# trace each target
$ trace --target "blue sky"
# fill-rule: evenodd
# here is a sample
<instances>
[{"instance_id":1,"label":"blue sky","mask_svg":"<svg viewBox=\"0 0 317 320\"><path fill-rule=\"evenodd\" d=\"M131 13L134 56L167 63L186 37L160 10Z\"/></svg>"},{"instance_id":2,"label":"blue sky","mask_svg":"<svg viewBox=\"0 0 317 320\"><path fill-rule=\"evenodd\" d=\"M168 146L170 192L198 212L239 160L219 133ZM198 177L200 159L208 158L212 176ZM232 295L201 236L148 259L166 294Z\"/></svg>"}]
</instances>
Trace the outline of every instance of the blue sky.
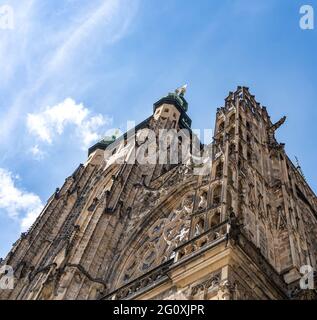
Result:
<instances>
[{"instance_id":1,"label":"blue sky","mask_svg":"<svg viewBox=\"0 0 317 320\"><path fill-rule=\"evenodd\" d=\"M127 120L141 121L152 113L152 104L168 92L183 84L188 83L189 114L193 121L192 128L213 128L216 108L222 105L227 94L239 85L248 86L259 102L267 107L273 121L287 114L287 121L277 134L279 141L286 143L287 152L291 159L298 156L307 180L316 192L317 188L315 165L316 159L317 113L316 109L317 57L317 30L300 30L299 25L299 8L305 4L312 4L317 11L317 1L295 0L198 0L160 0L48 0L8 1L0 1L14 8L14 30L0 30L0 257L5 255L23 230L30 224L51 194L77 166L86 159L88 147L111 128L118 127L124 131Z\"/></svg>"}]
</instances>

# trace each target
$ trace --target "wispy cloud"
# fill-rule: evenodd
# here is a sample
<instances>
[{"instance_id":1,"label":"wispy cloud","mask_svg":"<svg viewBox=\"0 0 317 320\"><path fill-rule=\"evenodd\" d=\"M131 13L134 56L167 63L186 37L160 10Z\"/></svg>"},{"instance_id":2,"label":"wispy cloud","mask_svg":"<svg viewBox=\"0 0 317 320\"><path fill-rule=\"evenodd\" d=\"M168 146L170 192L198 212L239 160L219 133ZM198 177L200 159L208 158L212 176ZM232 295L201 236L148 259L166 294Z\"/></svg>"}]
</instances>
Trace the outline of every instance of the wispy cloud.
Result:
<instances>
[{"instance_id":1,"label":"wispy cloud","mask_svg":"<svg viewBox=\"0 0 317 320\"><path fill-rule=\"evenodd\" d=\"M25 191L17 187L16 184L17 177L13 176L11 172L3 168L0 168L0 210L5 212L9 217L17 221L20 225L22 231L27 230L32 224L43 208L43 204L40 198L36 194Z\"/></svg>"}]
</instances>

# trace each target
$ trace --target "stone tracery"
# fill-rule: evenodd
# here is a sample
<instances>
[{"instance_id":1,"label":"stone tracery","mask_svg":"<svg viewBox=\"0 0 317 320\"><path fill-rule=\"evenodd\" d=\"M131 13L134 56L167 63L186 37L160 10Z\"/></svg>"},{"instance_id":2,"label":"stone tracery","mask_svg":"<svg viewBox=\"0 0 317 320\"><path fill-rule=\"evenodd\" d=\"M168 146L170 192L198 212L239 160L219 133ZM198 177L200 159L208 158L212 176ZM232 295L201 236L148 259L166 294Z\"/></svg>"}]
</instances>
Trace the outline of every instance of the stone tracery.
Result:
<instances>
[{"instance_id":1,"label":"stone tracery","mask_svg":"<svg viewBox=\"0 0 317 320\"><path fill-rule=\"evenodd\" d=\"M193 194L186 194L176 209L172 210L168 216L157 220L151 226L141 237L137 245L136 251L128 259L123 272L122 271L120 283L126 283L144 273L150 270L174 257L173 250L184 241L188 239L190 226L190 218L189 213L193 206Z\"/></svg>"}]
</instances>

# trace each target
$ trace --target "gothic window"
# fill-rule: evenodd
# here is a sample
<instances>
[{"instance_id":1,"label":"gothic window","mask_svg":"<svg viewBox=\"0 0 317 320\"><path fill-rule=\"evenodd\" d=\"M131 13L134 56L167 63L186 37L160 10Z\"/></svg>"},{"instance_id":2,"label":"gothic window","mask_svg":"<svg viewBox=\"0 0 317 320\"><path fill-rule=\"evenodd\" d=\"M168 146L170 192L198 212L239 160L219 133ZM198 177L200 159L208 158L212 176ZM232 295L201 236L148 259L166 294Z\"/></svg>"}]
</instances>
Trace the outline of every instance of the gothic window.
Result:
<instances>
[{"instance_id":1,"label":"gothic window","mask_svg":"<svg viewBox=\"0 0 317 320\"><path fill-rule=\"evenodd\" d=\"M239 128L239 135L241 139L244 139L244 132L240 126Z\"/></svg>"},{"instance_id":2,"label":"gothic window","mask_svg":"<svg viewBox=\"0 0 317 320\"><path fill-rule=\"evenodd\" d=\"M270 204L267 204L267 213L270 218L271 218L272 213L272 209Z\"/></svg>"},{"instance_id":3,"label":"gothic window","mask_svg":"<svg viewBox=\"0 0 317 320\"><path fill-rule=\"evenodd\" d=\"M206 209L207 207L207 193L206 191L202 191L200 195L200 201L199 199L198 209L201 210Z\"/></svg>"},{"instance_id":4,"label":"gothic window","mask_svg":"<svg viewBox=\"0 0 317 320\"><path fill-rule=\"evenodd\" d=\"M231 168L229 166L228 171L228 183L231 184L233 183L233 173Z\"/></svg>"},{"instance_id":5,"label":"gothic window","mask_svg":"<svg viewBox=\"0 0 317 320\"><path fill-rule=\"evenodd\" d=\"M232 197L230 192L228 192L227 195L227 202L226 200L227 204L227 210L229 210L229 212L232 208Z\"/></svg>"},{"instance_id":6,"label":"gothic window","mask_svg":"<svg viewBox=\"0 0 317 320\"><path fill-rule=\"evenodd\" d=\"M282 216L283 215L283 211L282 206L278 206L277 208L277 212L278 216Z\"/></svg>"},{"instance_id":7,"label":"gothic window","mask_svg":"<svg viewBox=\"0 0 317 320\"><path fill-rule=\"evenodd\" d=\"M139 246L135 248L126 262L124 267L120 275L120 284L124 284L149 271L159 265L173 258L175 248L188 239L191 220L189 219L188 209L192 209L193 195L187 194L175 209L167 217L158 219L146 230L144 234L140 236ZM204 224L200 226L204 228Z\"/></svg>"},{"instance_id":8,"label":"gothic window","mask_svg":"<svg viewBox=\"0 0 317 320\"><path fill-rule=\"evenodd\" d=\"M248 149L247 156L247 160L250 161L252 160L252 155L250 151Z\"/></svg>"},{"instance_id":9,"label":"gothic window","mask_svg":"<svg viewBox=\"0 0 317 320\"><path fill-rule=\"evenodd\" d=\"M216 170L215 178L218 179L222 178L223 174L223 163L221 162L217 165Z\"/></svg>"},{"instance_id":10,"label":"gothic window","mask_svg":"<svg viewBox=\"0 0 317 320\"><path fill-rule=\"evenodd\" d=\"M230 141L234 139L235 137L235 129L236 128L232 127L229 132L228 135Z\"/></svg>"},{"instance_id":11,"label":"gothic window","mask_svg":"<svg viewBox=\"0 0 317 320\"><path fill-rule=\"evenodd\" d=\"M256 229L255 222L255 217L251 210L250 212L248 209L245 213L244 222L248 237L249 237L249 239L255 242L256 241L255 236L255 227Z\"/></svg>"},{"instance_id":12,"label":"gothic window","mask_svg":"<svg viewBox=\"0 0 317 320\"><path fill-rule=\"evenodd\" d=\"M230 157L232 155L234 155L235 151L235 144L231 143L229 147L229 153Z\"/></svg>"},{"instance_id":13,"label":"gothic window","mask_svg":"<svg viewBox=\"0 0 317 320\"><path fill-rule=\"evenodd\" d=\"M218 131L218 132L222 131L224 128L224 122L222 122L219 124Z\"/></svg>"},{"instance_id":14,"label":"gothic window","mask_svg":"<svg viewBox=\"0 0 317 320\"><path fill-rule=\"evenodd\" d=\"M246 123L246 127L248 131L251 131L252 130L252 126L248 120Z\"/></svg>"},{"instance_id":15,"label":"gothic window","mask_svg":"<svg viewBox=\"0 0 317 320\"><path fill-rule=\"evenodd\" d=\"M232 114L229 119L229 124L232 125L235 123L235 114Z\"/></svg>"},{"instance_id":16,"label":"gothic window","mask_svg":"<svg viewBox=\"0 0 317 320\"><path fill-rule=\"evenodd\" d=\"M204 232L205 227L205 223L203 218L199 218L199 219L196 224L195 222L194 231L194 237L198 236Z\"/></svg>"},{"instance_id":17,"label":"gothic window","mask_svg":"<svg viewBox=\"0 0 317 320\"><path fill-rule=\"evenodd\" d=\"M242 144L240 142L239 145L239 149L242 155L244 154L244 149Z\"/></svg>"},{"instance_id":18,"label":"gothic window","mask_svg":"<svg viewBox=\"0 0 317 320\"><path fill-rule=\"evenodd\" d=\"M263 195L259 192L258 193L258 207L259 217L263 219L265 214L265 211L263 199Z\"/></svg>"},{"instance_id":19,"label":"gothic window","mask_svg":"<svg viewBox=\"0 0 317 320\"><path fill-rule=\"evenodd\" d=\"M261 193L262 187L261 189L261 185L258 181L257 183L256 186L257 184L257 189L258 193Z\"/></svg>"},{"instance_id":20,"label":"gothic window","mask_svg":"<svg viewBox=\"0 0 317 320\"><path fill-rule=\"evenodd\" d=\"M221 134L218 141L219 142L219 146L222 148L224 143L223 138L224 140L224 134Z\"/></svg>"},{"instance_id":21,"label":"gothic window","mask_svg":"<svg viewBox=\"0 0 317 320\"><path fill-rule=\"evenodd\" d=\"M211 215L210 220L209 227L211 228L219 224L220 222L220 212L218 211L216 211Z\"/></svg>"},{"instance_id":22,"label":"gothic window","mask_svg":"<svg viewBox=\"0 0 317 320\"><path fill-rule=\"evenodd\" d=\"M275 265L275 261L274 246L274 240L273 236L271 232L268 232L267 235L268 252L267 253L269 260L271 263L271 264Z\"/></svg>"},{"instance_id":23,"label":"gothic window","mask_svg":"<svg viewBox=\"0 0 317 320\"><path fill-rule=\"evenodd\" d=\"M260 226L259 229L259 244L261 252L264 256L267 256L267 240L265 230L263 226Z\"/></svg>"},{"instance_id":24,"label":"gothic window","mask_svg":"<svg viewBox=\"0 0 317 320\"><path fill-rule=\"evenodd\" d=\"M220 205L221 200L221 196L222 186L220 186L222 185L218 186L214 189L213 194L213 206L217 206Z\"/></svg>"},{"instance_id":25,"label":"gothic window","mask_svg":"<svg viewBox=\"0 0 317 320\"><path fill-rule=\"evenodd\" d=\"M254 205L256 200L255 197L255 192L254 185L251 183L249 183L248 190L248 199L249 205L250 205L252 209Z\"/></svg>"}]
</instances>

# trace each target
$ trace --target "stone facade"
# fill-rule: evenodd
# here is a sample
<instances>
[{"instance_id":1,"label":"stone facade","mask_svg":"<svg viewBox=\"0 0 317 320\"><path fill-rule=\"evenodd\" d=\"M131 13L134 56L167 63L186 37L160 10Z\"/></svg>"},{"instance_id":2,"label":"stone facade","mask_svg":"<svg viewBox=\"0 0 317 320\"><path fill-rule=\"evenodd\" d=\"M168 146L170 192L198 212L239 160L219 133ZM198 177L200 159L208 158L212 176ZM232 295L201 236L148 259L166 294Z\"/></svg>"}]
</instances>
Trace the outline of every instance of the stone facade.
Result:
<instances>
[{"instance_id":1,"label":"stone facade","mask_svg":"<svg viewBox=\"0 0 317 320\"><path fill-rule=\"evenodd\" d=\"M284 151L284 145L277 142L273 133L284 123L285 119L272 123L266 109L257 102L246 87L239 87L225 99L225 105L217 111L210 170L204 175L194 175L194 165L190 162L141 165L137 163L119 161L128 158L132 149L139 153L146 143L146 129L152 129L157 135L160 129L190 129L191 121L187 114L187 103L182 92L170 94L154 104L154 113L132 131L113 141L102 140L90 149L87 162L79 167L52 196L33 226L14 245L2 265L11 265L14 270L14 290L0 290L0 299L191 299L315 299L316 291L299 289L300 267L307 264L316 269L317 245L317 198L306 182L299 167L294 166ZM196 139L191 133L186 139Z\"/></svg>"}]
</instances>

